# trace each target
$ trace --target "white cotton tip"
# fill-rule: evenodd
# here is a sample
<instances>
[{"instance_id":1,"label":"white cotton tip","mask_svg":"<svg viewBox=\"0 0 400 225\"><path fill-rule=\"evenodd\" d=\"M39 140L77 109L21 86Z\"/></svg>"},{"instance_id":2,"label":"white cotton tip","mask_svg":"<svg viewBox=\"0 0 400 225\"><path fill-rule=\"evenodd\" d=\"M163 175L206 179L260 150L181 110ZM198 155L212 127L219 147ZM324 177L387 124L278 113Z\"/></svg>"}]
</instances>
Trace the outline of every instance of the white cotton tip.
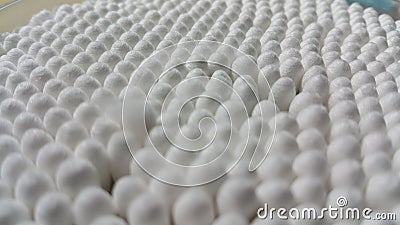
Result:
<instances>
[{"instance_id":1,"label":"white cotton tip","mask_svg":"<svg viewBox=\"0 0 400 225\"><path fill-rule=\"evenodd\" d=\"M115 205L117 212L121 217L126 218L127 213L127 209L130 203L132 202L143 193L146 191L147 187L146 183L142 180L133 176L125 176L121 178L114 184L114 186L112 192L113 201Z\"/></svg>"},{"instance_id":2,"label":"white cotton tip","mask_svg":"<svg viewBox=\"0 0 400 225\"><path fill-rule=\"evenodd\" d=\"M374 132L365 136L363 139L361 147L362 151L361 152L363 156L373 153L378 152L385 152L390 154L393 152L393 148L390 136L387 134L379 132Z\"/></svg>"},{"instance_id":3,"label":"white cotton tip","mask_svg":"<svg viewBox=\"0 0 400 225\"><path fill-rule=\"evenodd\" d=\"M257 60L257 63L260 68L263 68L268 65L278 65L279 61L279 59L276 53L267 51L259 56Z\"/></svg>"},{"instance_id":4,"label":"white cotton tip","mask_svg":"<svg viewBox=\"0 0 400 225\"><path fill-rule=\"evenodd\" d=\"M327 67L327 73L329 80L330 81L331 81L340 76L344 76L350 78L351 78L351 69L349 65L346 61L339 59L338 59L334 61Z\"/></svg>"},{"instance_id":5,"label":"white cotton tip","mask_svg":"<svg viewBox=\"0 0 400 225\"><path fill-rule=\"evenodd\" d=\"M174 206L173 211L173 219L175 224L181 225L185 224L190 225L205 224L203 223L211 224L215 216L215 213L212 200L210 196L206 192L198 190L191 190L183 193L177 200Z\"/></svg>"},{"instance_id":6,"label":"white cotton tip","mask_svg":"<svg viewBox=\"0 0 400 225\"><path fill-rule=\"evenodd\" d=\"M268 203L271 207L279 208L280 207L289 207L293 205L294 201L294 200L290 187L290 183L284 180L278 178L273 180L267 181L260 183L256 190L256 193L258 198L260 202Z\"/></svg>"},{"instance_id":7,"label":"white cotton tip","mask_svg":"<svg viewBox=\"0 0 400 225\"><path fill-rule=\"evenodd\" d=\"M329 113L329 116L332 122L337 121L343 119L349 119L358 122L360 118L359 112L357 108L357 105L351 100L343 100L345 101L341 101L334 106Z\"/></svg>"},{"instance_id":8,"label":"white cotton tip","mask_svg":"<svg viewBox=\"0 0 400 225\"><path fill-rule=\"evenodd\" d=\"M105 145L106 145L113 134L120 130L120 126L110 119L102 117L98 117L94 122L93 124L90 132L92 137L100 142Z\"/></svg>"},{"instance_id":9,"label":"white cotton tip","mask_svg":"<svg viewBox=\"0 0 400 225\"><path fill-rule=\"evenodd\" d=\"M83 51L83 49L78 46L72 44L68 44L64 46L63 46L62 50L60 54L61 57L68 62L71 62L73 59L78 53Z\"/></svg>"},{"instance_id":10,"label":"white cotton tip","mask_svg":"<svg viewBox=\"0 0 400 225\"><path fill-rule=\"evenodd\" d=\"M327 102L329 95L329 85L328 78L325 76L327 75L319 74L309 78L304 84L302 87L302 92L307 92L318 93L321 98L322 102L325 103Z\"/></svg>"},{"instance_id":11,"label":"white cotton tip","mask_svg":"<svg viewBox=\"0 0 400 225\"><path fill-rule=\"evenodd\" d=\"M15 118L13 130L13 134L19 139L23 137L26 131L27 131L34 128L43 129L43 124L41 120L34 114L33 114L25 112L20 114L19 115L19 116Z\"/></svg>"},{"instance_id":12,"label":"white cotton tip","mask_svg":"<svg viewBox=\"0 0 400 225\"><path fill-rule=\"evenodd\" d=\"M95 62L94 60L88 53L84 52L80 52L73 58L72 63L80 67L83 71L87 71L87 70L90 66L92 64Z\"/></svg>"},{"instance_id":13,"label":"white cotton tip","mask_svg":"<svg viewBox=\"0 0 400 225\"><path fill-rule=\"evenodd\" d=\"M331 51L329 52L328 52L322 55L322 59L324 60L324 64L329 66L330 65L335 61L339 59L340 59L340 53L335 51Z\"/></svg>"},{"instance_id":14,"label":"white cotton tip","mask_svg":"<svg viewBox=\"0 0 400 225\"><path fill-rule=\"evenodd\" d=\"M55 188L52 179L45 173L39 170L33 169L29 169L24 172L21 175L18 179L15 185L14 194L15 192L15 198L26 205L29 209L33 209L39 198L47 192L51 191Z\"/></svg>"},{"instance_id":15,"label":"white cotton tip","mask_svg":"<svg viewBox=\"0 0 400 225\"><path fill-rule=\"evenodd\" d=\"M46 129L54 136L56 135L59 128L62 125L66 122L70 120L71 120L71 116L68 111L62 108L56 107L49 109L46 113L43 119L43 122Z\"/></svg>"},{"instance_id":16,"label":"white cotton tip","mask_svg":"<svg viewBox=\"0 0 400 225\"><path fill-rule=\"evenodd\" d=\"M111 186L111 178L109 162L108 155L105 147L98 141L91 139L87 139L79 144L76 148L74 152L77 157L85 159L92 163L92 164L96 169L99 175L102 187L106 190L110 190Z\"/></svg>"},{"instance_id":17,"label":"white cotton tip","mask_svg":"<svg viewBox=\"0 0 400 225\"><path fill-rule=\"evenodd\" d=\"M65 160L72 156L72 151L65 146L58 144L53 143L49 143L49 144L44 145L39 151L36 158L36 165L38 169L45 171L52 177L54 178L60 164Z\"/></svg>"},{"instance_id":18,"label":"white cotton tip","mask_svg":"<svg viewBox=\"0 0 400 225\"><path fill-rule=\"evenodd\" d=\"M361 135L365 136L370 133L377 132L377 131L384 132L386 131L386 124L384 118L384 116L379 112L373 111L363 116L360 121L360 129Z\"/></svg>"},{"instance_id":19,"label":"white cotton tip","mask_svg":"<svg viewBox=\"0 0 400 225\"><path fill-rule=\"evenodd\" d=\"M367 64L367 66L368 71L370 71L373 76L375 76L381 73L386 71L385 65L381 62L377 61L374 61Z\"/></svg>"},{"instance_id":20,"label":"white cotton tip","mask_svg":"<svg viewBox=\"0 0 400 225\"><path fill-rule=\"evenodd\" d=\"M327 111L324 106L318 105L312 105L308 107L299 112L297 116L297 121L299 125L300 129L315 128L319 130L324 136L329 133L330 125L330 121L329 116Z\"/></svg>"},{"instance_id":21,"label":"white cotton tip","mask_svg":"<svg viewBox=\"0 0 400 225\"><path fill-rule=\"evenodd\" d=\"M89 37L83 34L78 34L74 39L72 44L76 45L82 48L82 49L86 49L87 47L92 41ZM86 26L85 22L82 21L79 25L81 25L83 29L85 29L87 28L82 26Z\"/></svg>"},{"instance_id":22,"label":"white cotton tip","mask_svg":"<svg viewBox=\"0 0 400 225\"><path fill-rule=\"evenodd\" d=\"M127 86L128 82L126 78L122 75L120 74L114 73L107 76L107 77L104 83L104 87L111 91L114 95L119 95L122 89Z\"/></svg>"},{"instance_id":23,"label":"white cotton tip","mask_svg":"<svg viewBox=\"0 0 400 225\"><path fill-rule=\"evenodd\" d=\"M134 66L139 67L140 64L144 61L146 57L141 53L137 51L132 51L128 53L127 54L124 59L127 61L131 62Z\"/></svg>"},{"instance_id":24,"label":"white cotton tip","mask_svg":"<svg viewBox=\"0 0 400 225\"><path fill-rule=\"evenodd\" d=\"M40 129L30 129L24 134L21 140L21 149L23 154L32 160L35 160L40 148L49 143L53 141L53 138L46 132Z\"/></svg>"},{"instance_id":25,"label":"white cotton tip","mask_svg":"<svg viewBox=\"0 0 400 225\"><path fill-rule=\"evenodd\" d=\"M6 182L12 187L13 187L20 176L23 172L34 167L33 163L28 159L22 155L16 152L17 153L12 153L7 156L3 161L1 167L1 178Z\"/></svg>"},{"instance_id":26,"label":"white cotton tip","mask_svg":"<svg viewBox=\"0 0 400 225\"><path fill-rule=\"evenodd\" d=\"M331 169L331 182L332 186L336 188L352 186L361 189L364 187L365 183L365 175L359 162L355 160L344 159L346 160L342 160L334 165Z\"/></svg>"},{"instance_id":27,"label":"white cotton tip","mask_svg":"<svg viewBox=\"0 0 400 225\"><path fill-rule=\"evenodd\" d=\"M338 198L343 199L343 197L348 201L344 203L347 203L346 207L351 208L357 208L361 209L366 207L366 203L363 194L362 190L352 187L345 187L341 188L335 188L331 190L327 197L326 202L326 206L339 207L338 202Z\"/></svg>"},{"instance_id":28,"label":"white cotton tip","mask_svg":"<svg viewBox=\"0 0 400 225\"><path fill-rule=\"evenodd\" d=\"M322 179L324 179L328 173L328 165L326 160L324 156L321 152L320 150L314 150L310 149L308 150L303 152L298 155L293 162L293 167L292 165L293 171L294 173L299 176L304 176L308 175L321 178Z\"/></svg>"},{"instance_id":29,"label":"white cotton tip","mask_svg":"<svg viewBox=\"0 0 400 225\"><path fill-rule=\"evenodd\" d=\"M91 225L127 225L127 223L122 219L116 216L112 215L104 215L106 216L102 216L98 217L89 224Z\"/></svg>"},{"instance_id":30,"label":"white cotton tip","mask_svg":"<svg viewBox=\"0 0 400 225\"><path fill-rule=\"evenodd\" d=\"M89 224L98 217L105 215L110 215L114 214L115 209L114 208L111 197L107 192L102 189L98 187L88 187L80 192L77 196L73 204L72 210L74 215L74 220L77 225L82 225Z\"/></svg>"},{"instance_id":31,"label":"white cotton tip","mask_svg":"<svg viewBox=\"0 0 400 225\"><path fill-rule=\"evenodd\" d=\"M79 123L75 121L72 120L65 123L58 129L55 139L56 142L63 144L73 149L82 141L89 136L86 129Z\"/></svg>"},{"instance_id":32,"label":"white cotton tip","mask_svg":"<svg viewBox=\"0 0 400 225\"><path fill-rule=\"evenodd\" d=\"M375 208L382 209L389 209L399 202L400 183L397 175L391 172L386 172L375 175L370 178L366 187L366 200L369 205Z\"/></svg>"},{"instance_id":33,"label":"white cotton tip","mask_svg":"<svg viewBox=\"0 0 400 225\"><path fill-rule=\"evenodd\" d=\"M61 80L57 79L52 79L47 82L46 83L43 89L43 93L47 94L51 96L56 99L58 98L60 92L67 86L66 83Z\"/></svg>"},{"instance_id":34,"label":"white cotton tip","mask_svg":"<svg viewBox=\"0 0 400 225\"><path fill-rule=\"evenodd\" d=\"M48 192L42 196L38 201L35 207L34 213L34 217L36 221L40 224L47 225L55 224L66 225L70 225L73 221L73 216L71 210L71 201L68 196L62 193L56 192Z\"/></svg>"},{"instance_id":35,"label":"white cotton tip","mask_svg":"<svg viewBox=\"0 0 400 225\"><path fill-rule=\"evenodd\" d=\"M10 91L4 87L0 87L0 99L2 102L7 99L11 97L12 95ZM0 106L0 111L2 107L1 108L1 103ZM0 72L0 77L1 75L1 70Z\"/></svg>"},{"instance_id":36,"label":"white cotton tip","mask_svg":"<svg viewBox=\"0 0 400 225\"><path fill-rule=\"evenodd\" d=\"M79 194L84 188L91 186L98 186L100 182L99 177L95 167L91 163L84 159L75 158L71 158L63 161L60 165L56 174L56 180L57 188L73 198Z\"/></svg>"},{"instance_id":37,"label":"white cotton tip","mask_svg":"<svg viewBox=\"0 0 400 225\"><path fill-rule=\"evenodd\" d=\"M170 220L168 211L161 199L155 197L155 195L145 192L139 196L129 205L127 215L127 219L130 224L155 225L168 225Z\"/></svg>"},{"instance_id":38,"label":"white cotton tip","mask_svg":"<svg viewBox=\"0 0 400 225\"><path fill-rule=\"evenodd\" d=\"M54 78L54 76L51 71L44 67L38 67L28 74L30 74L30 76L31 82L35 85L38 90L43 90L44 87L47 82L48 81L53 78Z\"/></svg>"},{"instance_id":39,"label":"white cotton tip","mask_svg":"<svg viewBox=\"0 0 400 225\"><path fill-rule=\"evenodd\" d=\"M398 89L397 86L396 82L392 81L385 81L377 86L377 90L378 94L381 98L388 94L392 93L392 92L396 93Z\"/></svg>"},{"instance_id":40,"label":"white cotton tip","mask_svg":"<svg viewBox=\"0 0 400 225\"><path fill-rule=\"evenodd\" d=\"M13 126L11 122L3 118L0 118L0 135L12 135L12 126Z\"/></svg>"},{"instance_id":41,"label":"white cotton tip","mask_svg":"<svg viewBox=\"0 0 400 225\"><path fill-rule=\"evenodd\" d=\"M314 177L315 176L309 175L305 175L307 176L300 176L295 180L294 181L291 186L291 191L296 202L299 202L314 203L319 205L324 203L325 202L326 192L325 184L323 179Z\"/></svg>"},{"instance_id":42,"label":"white cotton tip","mask_svg":"<svg viewBox=\"0 0 400 225\"><path fill-rule=\"evenodd\" d=\"M112 176L115 180L125 175L129 174L129 167L130 163L132 160L132 156L128 146L126 142L124 134L121 132L115 132L110 138L107 145L107 151L109 155L109 157L111 168L110 166Z\"/></svg>"},{"instance_id":43,"label":"white cotton tip","mask_svg":"<svg viewBox=\"0 0 400 225\"><path fill-rule=\"evenodd\" d=\"M14 93L13 97L21 101L25 104L27 104L32 95L36 94L39 90L32 84L26 81L19 83L14 92Z\"/></svg>"},{"instance_id":44,"label":"white cotton tip","mask_svg":"<svg viewBox=\"0 0 400 225\"><path fill-rule=\"evenodd\" d=\"M282 48L282 52L279 56L279 60L282 64L283 63L287 60L290 60L292 58L300 59L301 58L301 54L300 53L297 49L291 48L285 50L283 49Z\"/></svg>"},{"instance_id":45,"label":"white cotton tip","mask_svg":"<svg viewBox=\"0 0 400 225\"><path fill-rule=\"evenodd\" d=\"M86 96L90 97L95 90L101 87L101 85L94 77L85 75L82 75L77 78L74 83L74 87L79 89L83 91L86 95Z\"/></svg>"},{"instance_id":46,"label":"white cotton tip","mask_svg":"<svg viewBox=\"0 0 400 225\"><path fill-rule=\"evenodd\" d=\"M314 128L310 128L312 129L306 129L299 133L296 139L297 142L300 150L302 151L315 150L325 150L327 146L327 143L323 134L318 130Z\"/></svg>"},{"instance_id":47,"label":"white cotton tip","mask_svg":"<svg viewBox=\"0 0 400 225\"><path fill-rule=\"evenodd\" d=\"M231 70L233 71L240 76L247 75L248 75L254 79L255 80L256 80L259 73L258 67L257 67L255 62L253 62L251 58L247 56L241 56L237 58L237 59L233 61Z\"/></svg>"},{"instance_id":48,"label":"white cotton tip","mask_svg":"<svg viewBox=\"0 0 400 225\"><path fill-rule=\"evenodd\" d=\"M19 34L13 33L8 35L4 38L4 43L3 45L5 50L7 51L11 50L11 49L16 47L18 43L21 39L21 36Z\"/></svg>"},{"instance_id":49,"label":"white cotton tip","mask_svg":"<svg viewBox=\"0 0 400 225\"><path fill-rule=\"evenodd\" d=\"M400 113L398 112L391 112L393 113L389 113L386 115L384 117L386 124L387 129L389 130L397 125L399 121L400 117Z\"/></svg>"},{"instance_id":50,"label":"white cotton tip","mask_svg":"<svg viewBox=\"0 0 400 225\"><path fill-rule=\"evenodd\" d=\"M94 60L97 61L102 54L107 50L106 46L102 43L97 41L92 41L94 42L89 43L87 47L86 46L86 51L89 56Z\"/></svg>"},{"instance_id":51,"label":"white cotton tip","mask_svg":"<svg viewBox=\"0 0 400 225\"><path fill-rule=\"evenodd\" d=\"M56 51L49 47L43 47L45 48L41 48L37 54L36 57L38 63L43 66L46 64L49 59L57 55Z\"/></svg>"},{"instance_id":52,"label":"white cotton tip","mask_svg":"<svg viewBox=\"0 0 400 225\"><path fill-rule=\"evenodd\" d=\"M2 212L0 215L0 223L6 225L14 225L24 221L26 221L30 219L30 213L27 207L22 203L18 201L11 199L1 199L0 202L0 207L2 208Z\"/></svg>"},{"instance_id":53,"label":"white cotton tip","mask_svg":"<svg viewBox=\"0 0 400 225\"><path fill-rule=\"evenodd\" d=\"M370 178L375 175L381 173L392 170L391 159L388 154L381 152L376 152L378 153L368 155L363 159L362 164L363 170L366 176L366 177ZM393 160L394 162L396 158L394 156Z\"/></svg>"},{"instance_id":54,"label":"white cotton tip","mask_svg":"<svg viewBox=\"0 0 400 225\"><path fill-rule=\"evenodd\" d=\"M366 65L365 64L362 60L358 59L356 59L349 63L349 64L351 68L351 73L354 74L358 73L359 72L367 69Z\"/></svg>"},{"instance_id":55,"label":"white cotton tip","mask_svg":"<svg viewBox=\"0 0 400 225\"><path fill-rule=\"evenodd\" d=\"M152 43L146 40L142 39L135 45L134 50L139 52L143 54L144 56L148 57L155 49L155 48Z\"/></svg>"},{"instance_id":56,"label":"white cotton tip","mask_svg":"<svg viewBox=\"0 0 400 225\"><path fill-rule=\"evenodd\" d=\"M279 154L269 155L257 170L257 175L260 179L265 180L270 180L277 179L281 178L291 180L294 176L292 169L292 166L289 159L284 156L286 155L278 153Z\"/></svg>"},{"instance_id":57,"label":"white cotton tip","mask_svg":"<svg viewBox=\"0 0 400 225\"><path fill-rule=\"evenodd\" d=\"M115 65L114 72L118 73L122 75L128 80L129 80L131 76L136 69L136 68L135 64L132 63L127 60L122 60L124 61L120 61L116 66Z\"/></svg>"},{"instance_id":58,"label":"white cotton tip","mask_svg":"<svg viewBox=\"0 0 400 225\"><path fill-rule=\"evenodd\" d=\"M211 164L210 164L206 167L202 167L202 169L200 170L189 170L189 171L186 175L186 183L193 184L200 184L211 181L209 180L211 179L215 181L208 183L202 187L202 189L211 195L215 195L217 192L220 186L223 182L225 180L221 177L221 174L226 174L227 169L225 165L217 163L213 163Z\"/></svg>"},{"instance_id":59,"label":"white cotton tip","mask_svg":"<svg viewBox=\"0 0 400 225\"><path fill-rule=\"evenodd\" d=\"M339 103L347 100L350 101L354 101L355 99L352 89L348 87L341 87L343 88L338 88L338 89L332 92L329 98L328 103L329 108L333 108L335 105Z\"/></svg>"},{"instance_id":60,"label":"white cotton tip","mask_svg":"<svg viewBox=\"0 0 400 225\"><path fill-rule=\"evenodd\" d=\"M122 58L124 58L126 54L130 51L131 51L131 47L126 43L123 41L115 41L110 50L114 52L120 56Z\"/></svg>"},{"instance_id":61,"label":"white cotton tip","mask_svg":"<svg viewBox=\"0 0 400 225\"><path fill-rule=\"evenodd\" d=\"M292 57L287 59L280 64L280 71L281 77L288 77L292 79L295 84L297 91L300 87L301 80L302 78L304 73L304 69L302 64L300 60L296 58Z\"/></svg>"},{"instance_id":62,"label":"white cotton tip","mask_svg":"<svg viewBox=\"0 0 400 225\"><path fill-rule=\"evenodd\" d=\"M48 95L46 95L42 93L36 93L38 94L34 94L29 100L27 104L27 111L35 114L39 116L43 119L44 116L48 110L56 105L56 100L52 97Z\"/></svg>"},{"instance_id":63,"label":"white cotton tip","mask_svg":"<svg viewBox=\"0 0 400 225\"><path fill-rule=\"evenodd\" d=\"M233 92L231 96L231 100L239 102L241 99L241 103L245 106L247 111L250 112L252 111L254 107L258 102L257 84L255 82L250 76L244 75L246 76L243 76L238 79L236 79L233 85Z\"/></svg>"},{"instance_id":64,"label":"white cotton tip","mask_svg":"<svg viewBox=\"0 0 400 225\"><path fill-rule=\"evenodd\" d=\"M301 110L309 106L314 104L321 105L322 103L321 97L317 94L310 92L301 92L295 96L290 104L289 108L289 112L293 115L297 115Z\"/></svg>"},{"instance_id":65,"label":"white cotton tip","mask_svg":"<svg viewBox=\"0 0 400 225\"><path fill-rule=\"evenodd\" d=\"M297 154L299 150L296 141L295 137L290 133L286 131L281 131L276 133L272 141L272 144L269 151L269 154L277 154L282 153L286 154L289 159L292 159Z\"/></svg>"},{"instance_id":66,"label":"white cotton tip","mask_svg":"<svg viewBox=\"0 0 400 225\"><path fill-rule=\"evenodd\" d=\"M361 149L360 144L357 138L352 135L346 135L338 138L331 142L328 147L327 152L327 158L329 165L333 165L343 160L348 159L353 159L358 160L361 156Z\"/></svg>"},{"instance_id":67,"label":"white cotton tip","mask_svg":"<svg viewBox=\"0 0 400 225\"><path fill-rule=\"evenodd\" d=\"M235 212L249 218L253 217L255 212L259 205L259 203L255 193L255 186L248 180L244 178L232 178L223 183L219 189L216 197L218 208L218 213L223 214L231 212Z\"/></svg>"},{"instance_id":68,"label":"white cotton tip","mask_svg":"<svg viewBox=\"0 0 400 225\"><path fill-rule=\"evenodd\" d=\"M117 54L111 51L104 51L106 52L102 53L98 60L98 62L106 64L111 70L114 69L115 65L120 61L122 60L120 56Z\"/></svg>"},{"instance_id":69,"label":"white cotton tip","mask_svg":"<svg viewBox=\"0 0 400 225\"><path fill-rule=\"evenodd\" d=\"M58 53L59 53L60 57L64 59L66 61L60 54L62 51L65 45L66 46L68 44L67 41L61 38L58 38L54 40L50 46L51 47Z\"/></svg>"},{"instance_id":70,"label":"white cotton tip","mask_svg":"<svg viewBox=\"0 0 400 225\"><path fill-rule=\"evenodd\" d=\"M166 72L160 77L160 81L161 81L168 84L172 87L176 86L182 79L183 75L178 69L174 68Z\"/></svg>"},{"instance_id":71,"label":"white cotton tip","mask_svg":"<svg viewBox=\"0 0 400 225\"><path fill-rule=\"evenodd\" d=\"M1 135L0 138L0 149L1 147L2 151L0 151L0 165L1 165L6 157L10 154L16 152L20 152L20 145L18 141L13 137L8 135Z\"/></svg>"},{"instance_id":72,"label":"white cotton tip","mask_svg":"<svg viewBox=\"0 0 400 225\"><path fill-rule=\"evenodd\" d=\"M387 114L394 111L399 111L400 109L400 105L398 101L400 98L400 94L397 92L387 93L384 97L383 96L380 100L381 105L383 113L386 115Z\"/></svg>"},{"instance_id":73,"label":"white cotton tip","mask_svg":"<svg viewBox=\"0 0 400 225\"><path fill-rule=\"evenodd\" d=\"M156 78L155 74L150 70L146 68L143 69L139 72L141 73L136 72L133 77L131 81L135 83L135 86L140 87L143 92L147 93L155 82Z\"/></svg>"},{"instance_id":74,"label":"white cotton tip","mask_svg":"<svg viewBox=\"0 0 400 225\"><path fill-rule=\"evenodd\" d=\"M163 170L156 174L158 178L158 180L153 179L152 181L151 179L149 186L150 190L153 194L157 195L161 198L162 198L165 204L168 208L172 208L172 207L176 200L181 194L184 190L184 188L176 186L171 185L162 181L166 181L178 183L182 183L184 180L184 174L181 173L181 171L167 170Z\"/></svg>"},{"instance_id":75,"label":"white cotton tip","mask_svg":"<svg viewBox=\"0 0 400 225\"><path fill-rule=\"evenodd\" d=\"M354 96L356 99L356 101L360 101L363 98L367 97L371 97L378 98L378 91L377 93L375 85L371 84L366 84L358 89L358 90L354 92Z\"/></svg>"},{"instance_id":76,"label":"white cotton tip","mask_svg":"<svg viewBox=\"0 0 400 225\"><path fill-rule=\"evenodd\" d=\"M375 80L373 76L367 71L360 71L353 75L352 79L351 77L351 81L353 89L353 90L357 90L358 89L364 85L369 84L375 84Z\"/></svg>"},{"instance_id":77,"label":"white cotton tip","mask_svg":"<svg viewBox=\"0 0 400 225\"><path fill-rule=\"evenodd\" d=\"M277 132L280 131L287 131L294 135L297 135L299 131L299 126L295 118L291 116L291 114L284 112L278 112L274 117L269 120L269 127Z\"/></svg>"},{"instance_id":78,"label":"white cotton tip","mask_svg":"<svg viewBox=\"0 0 400 225\"><path fill-rule=\"evenodd\" d=\"M87 102L84 102L78 106L73 115L73 118L83 125L88 129L91 129L92 126L97 117L98 117L102 114L100 110L95 104Z\"/></svg>"},{"instance_id":79,"label":"white cotton tip","mask_svg":"<svg viewBox=\"0 0 400 225\"><path fill-rule=\"evenodd\" d=\"M242 124L247 118L248 116L245 107L242 102L235 101L231 99L227 101L222 105L219 105L219 106L215 114L215 117L216 121L227 122L232 123L232 124L235 128L239 130Z\"/></svg>"},{"instance_id":80,"label":"white cotton tip","mask_svg":"<svg viewBox=\"0 0 400 225\"><path fill-rule=\"evenodd\" d=\"M288 110L290 104L293 98L295 97L296 93L296 89L295 84L293 80L287 77L285 77L277 80L273 86L272 85L271 91L269 96L269 100L275 102L279 109L282 110Z\"/></svg>"},{"instance_id":81,"label":"white cotton tip","mask_svg":"<svg viewBox=\"0 0 400 225\"><path fill-rule=\"evenodd\" d=\"M308 52L308 50L304 55L302 61L301 61L304 67L304 69L305 71L316 65L317 65L321 66L325 64L324 63L322 57L318 54L312 51ZM309 45L312 46L316 46L314 45Z\"/></svg>"},{"instance_id":82,"label":"white cotton tip","mask_svg":"<svg viewBox=\"0 0 400 225\"><path fill-rule=\"evenodd\" d=\"M68 85L72 85L78 77L79 77L84 74L84 71L78 66L74 64L67 64L63 66L62 66L57 74L57 78L63 81Z\"/></svg>"},{"instance_id":83,"label":"white cotton tip","mask_svg":"<svg viewBox=\"0 0 400 225\"><path fill-rule=\"evenodd\" d=\"M79 105L87 100L87 96L84 92L77 88L71 87L67 87L60 92L57 99L57 104L61 107L65 108L66 109L72 114Z\"/></svg>"},{"instance_id":84,"label":"white cotton tip","mask_svg":"<svg viewBox=\"0 0 400 225\"><path fill-rule=\"evenodd\" d=\"M278 110L275 105L270 101L266 100L261 100L263 101L258 102L256 106L254 108L252 112L252 116L260 116L265 119L268 120L274 117L277 112L279 112L279 108Z\"/></svg>"}]
</instances>

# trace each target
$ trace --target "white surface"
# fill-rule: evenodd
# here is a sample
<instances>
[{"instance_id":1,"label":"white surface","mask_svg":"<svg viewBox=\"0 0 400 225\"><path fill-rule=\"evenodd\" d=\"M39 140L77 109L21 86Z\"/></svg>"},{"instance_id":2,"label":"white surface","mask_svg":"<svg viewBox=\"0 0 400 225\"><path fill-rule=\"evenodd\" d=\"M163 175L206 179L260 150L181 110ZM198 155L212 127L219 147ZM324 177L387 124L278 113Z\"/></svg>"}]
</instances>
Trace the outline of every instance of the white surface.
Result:
<instances>
[{"instance_id":1,"label":"white surface","mask_svg":"<svg viewBox=\"0 0 400 225\"><path fill-rule=\"evenodd\" d=\"M24 220L51 224L54 219L48 212L53 204L60 205L59 212L67 225L73 217L76 225L109 223L138 225L199 224L228 224L229 219L238 217L238 224L261 224L255 217L257 209L267 203L273 207L302 207L309 204L321 207L336 203L338 196L345 196L351 206L370 207L377 211L390 212L400 205L399 148L400 111L399 76L400 43L399 22L386 15L379 16L373 9L364 9L357 5L348 6L343 0L330 1L286 0L257 1L253 0L202 1L115 1L100 0L62 6L52 12L42 12L34 16L28 25L6 36L0 44L0 132L1 206L8 210L0 212L0 225L11 225ZM138 161L160 179L179 184L198 184L224 173L247 146L260 158L269 149L268 156L255 173L247 172L253 152L245 152L242 161L227 175L215 182L192 189L170 186L150 177L132 159L131 150ZM241 55L226 46L200 43L174 49L170 52L156 51L180 42L200 40L222 42L240 50ZM215 136L215 142L200 153L193 154L177 150L166 138L165 131L174 143L192 150ZM151 87L166 68L189 59L205 59L207 63L191 63L171 70L162 77L152 93ZM159 161L154 146L169 160L189 166L183 170L174 170ZM227 151L217 163L198 171L191 168L218 157L227 145ZM203 94L219 100L218 105L207 99L184 103L189 99ZM141 113L147 96L150 107L145 120ZM123 125L121 110L131 113ZM180 109L182 125L177 128L176 117ZM215 65L211 61L229 64L228 69ZM71 201L71 209L68 202L61 196L68 196ZM159 58L147 60L155 52ZM16 194L11 197L6 186ZM256 61L260 69L250 65ZM161 111L161 103L165 103L165 111ZM194 139L199 142L188 140L183 134ZM323 224L334 224L328 220Z\"/></svg>"}]
</instances>

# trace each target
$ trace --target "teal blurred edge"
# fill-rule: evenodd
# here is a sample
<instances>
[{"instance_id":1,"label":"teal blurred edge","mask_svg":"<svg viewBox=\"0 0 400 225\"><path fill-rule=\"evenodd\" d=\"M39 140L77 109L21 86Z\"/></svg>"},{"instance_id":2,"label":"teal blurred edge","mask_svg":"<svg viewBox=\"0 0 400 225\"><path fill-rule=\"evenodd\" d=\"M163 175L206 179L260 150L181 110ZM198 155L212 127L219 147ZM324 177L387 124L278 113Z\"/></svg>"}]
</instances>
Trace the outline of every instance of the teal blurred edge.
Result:
<instances>
[{"instance_id":1,"label":"teal blurred edge","mask_svg":"<svg viewBox=\"0 0 400 225\"><path fill-rule=\"evenodd\" d=\"M349 4L354 3L358 3L364 7L372 7L376 9L378 11L382 13L392 14L397 12L397 10L393 1L394 0L347 0L347 1Z\"/></svg>"}]
</instances>

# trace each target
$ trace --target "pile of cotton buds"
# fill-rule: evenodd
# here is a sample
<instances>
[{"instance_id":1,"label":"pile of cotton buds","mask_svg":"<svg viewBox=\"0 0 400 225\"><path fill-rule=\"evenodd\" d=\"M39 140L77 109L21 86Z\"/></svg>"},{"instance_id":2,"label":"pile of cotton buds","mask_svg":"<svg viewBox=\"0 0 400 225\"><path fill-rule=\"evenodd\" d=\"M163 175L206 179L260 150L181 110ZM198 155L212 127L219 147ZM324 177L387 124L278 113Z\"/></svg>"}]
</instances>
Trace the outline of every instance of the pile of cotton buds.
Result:
<instances>
[{"instance_id":1,"label":"pile of cotton buds","mask_svg":"<svg viewBox=\"0 0 400 225\"><path fill-rule=\"evenodd\" d=\"M348 5L345 0L155 0L138 1L117 0L87 0L79 4L61 6L52 12L43 11L33 17L28 25L6 35L0 42L0 225L170 225L351 224L396 224L396 221L353 220L349 221L325 219L311 222L298 220L263 220L257 217L257 210L267 202L270 207L301 208L312 206L317 209L335 204L338 197L346 197L349 207L370 208L377 212L400 212L400 22L385 14L380 15L372 8L363 9L359 4Z\"/></svg>"}]
</instances>

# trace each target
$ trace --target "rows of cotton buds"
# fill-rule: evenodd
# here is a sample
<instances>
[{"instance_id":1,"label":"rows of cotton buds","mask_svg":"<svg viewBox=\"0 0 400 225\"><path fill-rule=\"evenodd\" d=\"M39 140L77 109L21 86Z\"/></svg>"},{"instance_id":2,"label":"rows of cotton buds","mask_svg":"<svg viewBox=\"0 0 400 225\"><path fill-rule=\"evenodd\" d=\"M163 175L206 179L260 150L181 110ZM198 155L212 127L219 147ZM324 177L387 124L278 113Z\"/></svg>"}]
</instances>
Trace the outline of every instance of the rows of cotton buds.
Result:
<instances>
[{"instance_id":1,"label":"rows of cotton buds","mask_svg":"<svg viewBox=\"0 0 400 225\"><path fill-rule=\"evenodd\" d=\"M0 42L0 225L232 225L289 224L395 224L395 221L375 221L371 220L337 221L328 218L315 221L263 219L257 217L257 210L266 203L272 207L298 208L335 206L338 198L346 197L349 207L370 208L377 212L394 212L400 217L400 80L400 22L385 14L380 15L371 8L364 9L358 4L349 5L343 0L162 0L128 1L87 0L80 4L63 5L52 11L43 11L32 17L30 23L5 36Z\"/></svg>"}]
</instances>

